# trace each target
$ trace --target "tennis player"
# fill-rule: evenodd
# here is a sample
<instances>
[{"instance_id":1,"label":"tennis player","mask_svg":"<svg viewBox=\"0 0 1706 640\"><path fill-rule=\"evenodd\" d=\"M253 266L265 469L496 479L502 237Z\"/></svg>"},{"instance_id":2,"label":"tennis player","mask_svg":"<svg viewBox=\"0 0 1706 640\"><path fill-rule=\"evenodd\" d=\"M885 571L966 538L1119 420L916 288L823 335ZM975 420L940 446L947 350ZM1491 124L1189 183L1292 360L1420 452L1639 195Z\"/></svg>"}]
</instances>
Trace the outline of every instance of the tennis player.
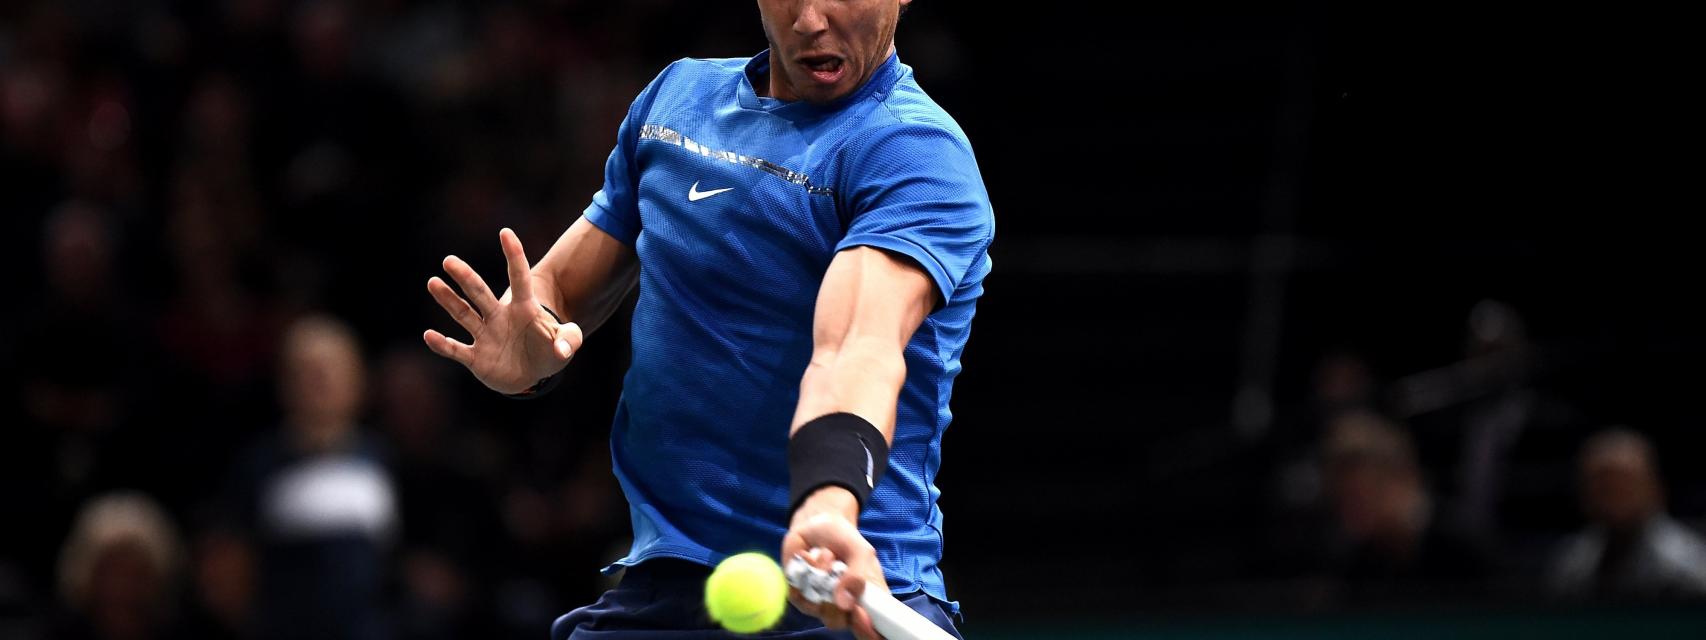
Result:
<instances>
[{"instance_id":1,"label":"tennis player","mask_svg":"<svg viewBox=\"0 0 1706 640\"><path fill-rule=\"evenodd\" d=\"M726 636L704 613L702 588L711 566L733 553L757 550L787 558L820 549L811 559L823 568L840 559L850 567L833 604L813 605L798 596L777 630L792 638L877 637L857 599L866 580L885 585L903 602L954 634L959 605L948 599L941 570L943 520L935 485L951 392L989 261L994 215L970 144L957 123L927 96L897 55L892 41L907 0L758 0L769 49L749 59L683 59L666 67L633 101L605 167L604 184L581 216L532 267L513 231L499 231L511 288L499 297L462 259L447 256L443 266L463 294L435 276L427 290L473 338L466 344L429 329L423 337L432 351L463 364L492 390L520 397L542 393L636 284L640 288L632 324L632 358L610 438L615 472L630 505L634 546L606 572L627 569L618 587L555 622L553 638L712 638Z\"/></svg>"}]
</instances>

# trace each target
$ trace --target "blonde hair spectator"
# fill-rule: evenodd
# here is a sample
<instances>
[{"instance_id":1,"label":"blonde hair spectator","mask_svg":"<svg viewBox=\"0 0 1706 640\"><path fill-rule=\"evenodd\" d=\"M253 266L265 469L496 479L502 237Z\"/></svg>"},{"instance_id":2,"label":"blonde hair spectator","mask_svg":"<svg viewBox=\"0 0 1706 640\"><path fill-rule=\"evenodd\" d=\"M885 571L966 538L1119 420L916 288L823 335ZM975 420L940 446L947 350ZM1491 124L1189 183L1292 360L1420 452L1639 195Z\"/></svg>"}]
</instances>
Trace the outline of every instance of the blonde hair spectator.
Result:
<instances>
[{"instance_id":1,"label":"blonde hair spectator","mask_svg":"<svg viewBox=\"0 0 1706 640\"><path fill-rule=\"evenodd\" d=\"M60 557L58 570L60 595L71 609L86 613L93 606L103 561L117 551L135 551L152 571L156 587L152 594L156 607L168 601L181 564L182 550L176 529L162 509L148 497L136 491L103 495L86 504L78 515Z\"/></svg>"}]
</instances>

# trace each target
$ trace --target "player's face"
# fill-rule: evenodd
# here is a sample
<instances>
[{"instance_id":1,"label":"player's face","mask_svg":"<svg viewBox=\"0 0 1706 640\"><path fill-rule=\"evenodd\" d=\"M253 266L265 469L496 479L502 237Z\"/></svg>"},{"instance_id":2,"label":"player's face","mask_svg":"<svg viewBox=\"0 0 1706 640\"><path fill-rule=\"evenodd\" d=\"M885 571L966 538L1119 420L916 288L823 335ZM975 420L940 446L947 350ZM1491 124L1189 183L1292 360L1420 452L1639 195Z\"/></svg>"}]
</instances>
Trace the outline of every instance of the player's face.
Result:
<instances>
[{"instance_id":1,"label":"player's face","mask_svg":"<svg viewBox=\"0 0 1706 640\"><path fill-rule=\"evenodd\" d=\"M900 11L911 0L758 0L763 26L771 48L771 96L783 100L803 100L819 103L833 101L860 87L889 56Z\"/></svg>"}]
</instances>

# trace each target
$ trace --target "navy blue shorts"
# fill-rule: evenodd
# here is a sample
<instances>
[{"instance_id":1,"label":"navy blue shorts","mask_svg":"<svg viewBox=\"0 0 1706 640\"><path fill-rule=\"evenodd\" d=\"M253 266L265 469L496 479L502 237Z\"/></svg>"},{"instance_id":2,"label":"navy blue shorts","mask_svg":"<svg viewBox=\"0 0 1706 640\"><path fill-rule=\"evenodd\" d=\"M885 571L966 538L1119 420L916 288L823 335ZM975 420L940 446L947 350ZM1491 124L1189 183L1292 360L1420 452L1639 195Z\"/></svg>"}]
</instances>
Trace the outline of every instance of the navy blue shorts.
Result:
<instances>
[{"instance_id":1,"label":"navy blue shorts","mask_svg":"<svg viewBox=\"0 0 1706 640\"><path fill-rule=\"evenodd\" d=\"M659 638L682 640L730 640L753 637L807 640L845 640L853 637L849 631L834 631L824 628L821 622L788 606L781 622L771 630L754 636L737 635L723 630L711 620L703 604L704 584L712 569L690 562L657 558L627 569L618 586L607 592L594 604L574 610L558 619L552 626L552 640L581 640ZM946 607L921 592L896 597L957 638L961 638Z\"/></svg>"}]
</instances>

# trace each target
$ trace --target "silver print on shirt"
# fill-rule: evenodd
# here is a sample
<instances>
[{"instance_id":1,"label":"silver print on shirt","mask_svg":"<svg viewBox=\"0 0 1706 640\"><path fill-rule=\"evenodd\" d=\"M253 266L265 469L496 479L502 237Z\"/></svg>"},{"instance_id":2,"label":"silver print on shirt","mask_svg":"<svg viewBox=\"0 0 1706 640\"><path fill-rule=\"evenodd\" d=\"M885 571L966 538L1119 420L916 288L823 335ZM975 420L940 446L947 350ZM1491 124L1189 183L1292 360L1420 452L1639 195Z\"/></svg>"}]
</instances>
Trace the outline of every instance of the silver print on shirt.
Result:
<instances>
[{"instance_id":1,"label":"silver print on shirt","mask_svg":"<svg viewBox=\"0 0 1706 640\"><path fill-rule=\"evenodd\" d=\"M805 188L812 195L834 196L835 192L830 188L813 185L809 177L803 174L795 172L763 159L737 154L731 151L715 150L706 147L672 129L659 125L647 125L640 127L639 140L653 140L676 145L703 156L758 169Z\"/></svg>"}]
</instances>

